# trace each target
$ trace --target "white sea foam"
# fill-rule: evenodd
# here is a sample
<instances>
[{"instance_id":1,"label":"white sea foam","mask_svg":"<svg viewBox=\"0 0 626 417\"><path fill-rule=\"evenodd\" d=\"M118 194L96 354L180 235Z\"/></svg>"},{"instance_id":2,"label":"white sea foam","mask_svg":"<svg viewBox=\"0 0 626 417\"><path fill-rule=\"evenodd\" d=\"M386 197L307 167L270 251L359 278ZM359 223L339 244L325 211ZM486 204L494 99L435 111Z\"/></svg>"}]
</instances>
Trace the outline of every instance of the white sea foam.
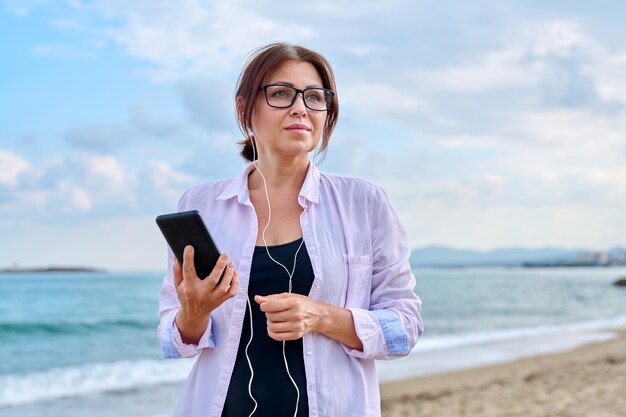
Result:
<instances>
[{"instance_id":1,"label":"white sea foam","mask_svg":"<svg viewBox=\"0 0 626 417\"><path fill-rule=\"evenodd\" d=\"M626 315L610 319L551 326L495 331L474 334L430 336L426 334L418 343L409 356L399 361L379 361L377 365L381 382L502 362L539 354L567 350L583 344L610 339L615 335L606 329L626 327ZM0 375L0 407L8 407L66 397L73 397L108 391L124 391L161 384L184 381L193 365L194 359L165 360L142 360L92 364L74 367L58 368L39 373Z\"/></svg>"},{"instance_id":2,"label":"white sea foam","mask_svg":"<svg viewBox=\"0 0 626 417\"><path fill-rule=\"evenodd\" d=\"M570 332L589 331L614 328L622 328L626 327L626 315L613 317L614 318L587 321L557 325L536 326L536 327L493 330L477 333L469 333L465 334L429 336L427 332L424 336L414 347L413 352L420 352L443 349L486 344L533 337L556 335Z\"/></svg>"},{"instance_id":3,"label":"white sea foam","mask_svg":"<svg viewBox=\"0 0 626 417\"><path fill-rule=\"evenodd\" d=\"M610 319L591 321L560 325L504 330L454 336L426 336L419 342L408 356L400 361L380 361L377 365L380 380L384 382L481 366L507 362L526 357L543 354L567 351L582 345L613 339L616 335L611 329L626 328L626 315Z\"/></svg>"},{"instance_id":4,"label":"white sea foam","mask_svg":"<svg viewBox=\"0 0 626 417\"><path fill-rule=\"evenodd\" d=\"M169 361L147 360L123 361L108 363L99 363L73 367L51 369L45 372L26 374L22 375L12 374L0 376L0 407L8 407L40 401L83 395L106 391L126 390L166 383L184 381L193 365L194 359L181 359Z\"/></svg>"}]
</instances>

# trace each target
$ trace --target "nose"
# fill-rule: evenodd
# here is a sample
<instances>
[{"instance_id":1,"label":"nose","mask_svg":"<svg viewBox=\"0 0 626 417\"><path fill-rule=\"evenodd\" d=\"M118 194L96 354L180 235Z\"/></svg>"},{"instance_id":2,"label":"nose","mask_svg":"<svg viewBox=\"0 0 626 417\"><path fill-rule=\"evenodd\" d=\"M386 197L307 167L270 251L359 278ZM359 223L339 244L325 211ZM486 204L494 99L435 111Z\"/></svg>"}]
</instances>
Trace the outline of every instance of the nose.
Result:
<instances>
[{"instance_id":1,"label":"nose","mask_svg":"<svg viewBox=\"0 0 626 417\"><path fill-rule=\"evenodd\" d=\"M292 114L304 114L308 111L307 110L304 100L304 96L302 92L297 92L296 94L296 98L293 104L292 105L290 110ZM300 98L299 100L298 96L299 94Z\"/></svg>"}]
</instances>

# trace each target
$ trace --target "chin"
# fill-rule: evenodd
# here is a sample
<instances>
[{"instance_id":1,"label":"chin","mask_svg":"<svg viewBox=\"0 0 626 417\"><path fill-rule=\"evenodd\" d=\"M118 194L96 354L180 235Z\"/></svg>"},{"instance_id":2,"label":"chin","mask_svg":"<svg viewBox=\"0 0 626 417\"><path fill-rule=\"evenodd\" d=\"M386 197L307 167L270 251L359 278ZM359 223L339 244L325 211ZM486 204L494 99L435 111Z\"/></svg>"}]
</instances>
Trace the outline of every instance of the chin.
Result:
<instances>
[{"instance_id":1,"label":"chin","mask_svg":"<svg viewBox=\"0 0 626 417\"><path fill-rule=\"evenodd\" d=\"M282 150L284 153L294 157L299 156L308 156L309 153L315 150L315 146L313 146L309 144L305 145L307 146L302 146L283 148Z\"/></svg>"}]
</instances>

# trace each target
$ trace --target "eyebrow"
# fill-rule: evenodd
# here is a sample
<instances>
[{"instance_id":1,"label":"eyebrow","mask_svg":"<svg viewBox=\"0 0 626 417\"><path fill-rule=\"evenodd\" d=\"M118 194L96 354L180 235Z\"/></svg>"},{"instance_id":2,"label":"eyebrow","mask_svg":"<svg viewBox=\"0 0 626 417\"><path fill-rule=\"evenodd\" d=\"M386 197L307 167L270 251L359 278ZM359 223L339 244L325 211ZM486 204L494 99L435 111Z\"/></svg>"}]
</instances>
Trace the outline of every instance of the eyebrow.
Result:
<instances>
[{"instance_id":1,"label":"eyebrow","mask_svg":"<svg viewBox=\"0 0 626 417\"><path fill-rule=\"evenodd\" d=\"M288 86L296 88L295 87L295 85L293 83L281 81L275 81L277 82L268 83L268 85L272 84L276 84ZM313 84L305 87L306 88L325 88L322 86L317 84Z\"/></svg>"}]
</instances>

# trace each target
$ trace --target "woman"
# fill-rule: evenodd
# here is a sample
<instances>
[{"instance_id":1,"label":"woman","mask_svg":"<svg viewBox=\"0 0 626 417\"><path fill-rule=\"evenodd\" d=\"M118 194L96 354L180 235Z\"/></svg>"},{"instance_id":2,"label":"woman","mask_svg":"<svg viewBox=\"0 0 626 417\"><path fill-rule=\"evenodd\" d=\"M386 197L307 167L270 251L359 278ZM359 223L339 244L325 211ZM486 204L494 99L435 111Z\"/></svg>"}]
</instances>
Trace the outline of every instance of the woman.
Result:
<instances>
[{"instance_id":1,"label":"woman","mask_svg":"<svg viewBox=\"0 0 626 417\"><path fill-rule=\"evenodd\" d=\"M329 64L322 56L305 48L284 44L271 44L256 51L240 76L236 97L237 119L246 138L241 155L251 162L240 176L229 180L200 184L184 192L177 210L198 210L223 253L211 275L200 281L193 268L193 247L186 247L182 268L169 254L169 268L161 289L159 333L165 358L199 356L177 402L175 416L380 416L380 399L374 360L406 356L422 331L419 299L413 292L415 280L409 268L409 251L405 234L383 191L367 181L321 173L308 156L313 151L325 153L339 112L334 77Z\"/></svg>"}]
</instances>

